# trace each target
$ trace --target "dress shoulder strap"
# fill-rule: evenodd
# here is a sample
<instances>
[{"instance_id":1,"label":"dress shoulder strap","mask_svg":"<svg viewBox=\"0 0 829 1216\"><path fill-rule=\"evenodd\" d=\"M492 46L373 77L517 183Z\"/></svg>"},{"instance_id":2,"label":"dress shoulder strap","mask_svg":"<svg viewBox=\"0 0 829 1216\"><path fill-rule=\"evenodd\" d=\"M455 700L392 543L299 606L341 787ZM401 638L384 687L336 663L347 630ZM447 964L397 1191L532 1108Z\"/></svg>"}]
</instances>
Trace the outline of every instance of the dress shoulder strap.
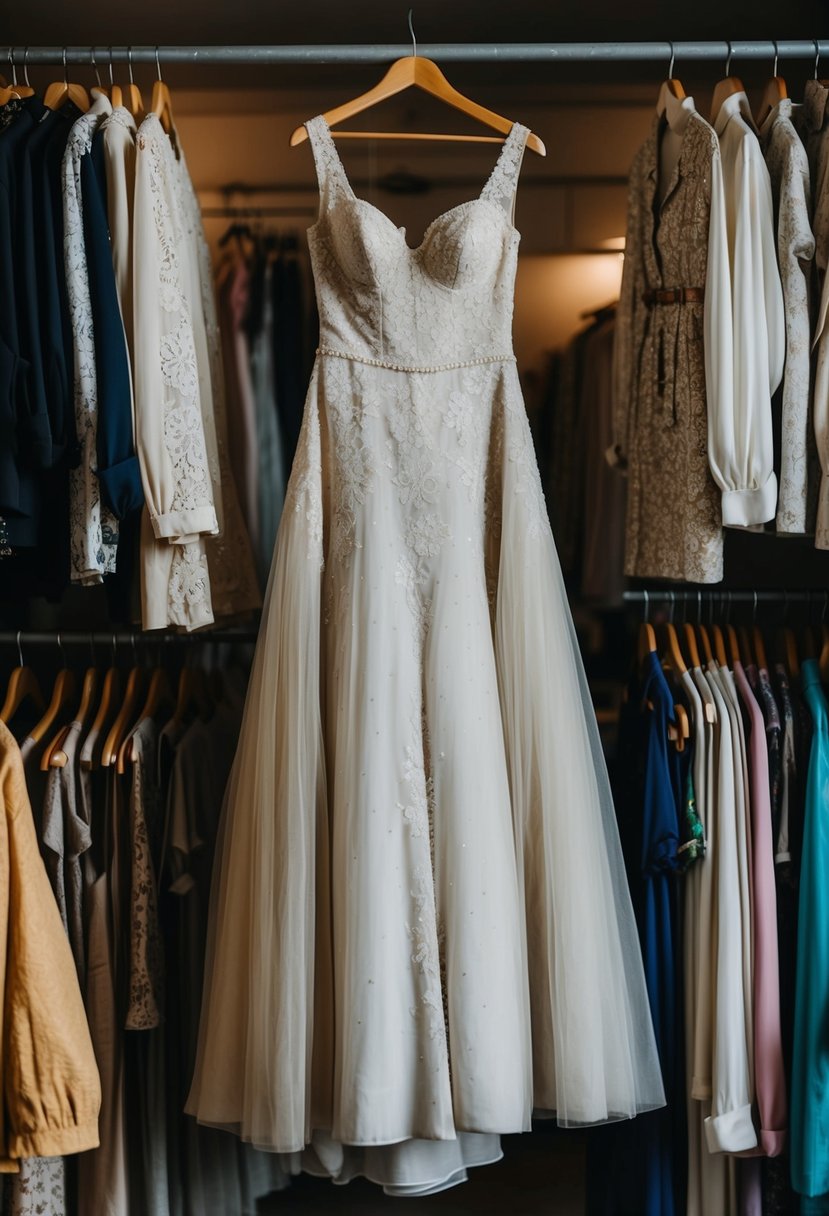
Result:
<instances>
[{"instance_id":1,"label":"dress shoulder strap","mask_svg":"<svg viewBox=\"0 0 829 1216\"><path fill-rule=\"evenodd\" d=\"M318 115L305 123L314 159L320 194L320 209L322 213L335 202L339 195L351 195L351 189L329 128L324 116Z\"/></svg>"},{"instance_id":2,"label":"dress shoulder strap","mask_svg":"<svg viewBox=\"0 0 829 1216\"><path fill-rule=\"evenodd\" d=\"M504 142L498 159L481 193L481 197L488 198L498 203L509 213L511 222L514 218L516 192L527 139L530 132L528 127L516 122L512 127Z\"/></svg>"}]
</instances>

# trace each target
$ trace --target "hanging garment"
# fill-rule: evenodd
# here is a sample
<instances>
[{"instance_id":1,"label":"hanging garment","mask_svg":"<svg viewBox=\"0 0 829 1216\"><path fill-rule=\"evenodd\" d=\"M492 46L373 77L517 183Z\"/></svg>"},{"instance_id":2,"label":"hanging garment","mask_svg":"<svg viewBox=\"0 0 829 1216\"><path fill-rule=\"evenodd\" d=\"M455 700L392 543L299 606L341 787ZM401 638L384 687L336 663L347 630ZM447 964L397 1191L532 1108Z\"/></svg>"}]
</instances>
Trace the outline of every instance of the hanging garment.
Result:
<instances>
[{"instance_id":1,"label":"hanging garment","mask_svg":"<svg viewBox=\"0 0 829 1216\"><path fill-rule=\"evenodd\" d=\"M692 99L686 98L668 113L668 126L681 140L678 158L664 196L657 197L660 151L667 124L655 115L650 135L635 158L630 174L626 247L615 344L615 440L609 459L628 471L625 573L632 576L668 578L707 583L722 579L722 538L720 498L708 464L709 417L725 409L723 368L709 354L719 333L724 357L730 337L730 296L727 259L709 257L709 232L724 232L725 220L719 145L714 131L695 110ZM718 453L721 440L715 432Z\"/></svg>"},{"instance_id":2,"label":"hanging garment","mask_svg":"<svg viewBox=\"0 0 829 1216\"><path fill-rule=\"evenodd\" d=\"M716 409L709 413L709 458L714 476L722 491L722 523L742 527L763 524L774 517L777 503L777 480L774 472L771 398L781 381L785 356L785 323L783 297L777 260L771 185L745 94L741 91L726 97L717 115L715 126L720 145L726 220L725 229L712 227L710 257L720 263L725 257L730 273L730 335L723 329L711 333L705 356L721 368L728 368Z\"/></svg>"},{"instance_id":3,"label":"hanging garment","mask_svg":"<svg viewBox=\"0 0 829 1216\"><path fill-rule=\"evenodd\" d=\"M759 1131L758 1143L764 1156L778 1156L783 1150L786 1138L787 1106L781 1035L776 896L774 869L769 761L764 718L741 663L734 663L734 676L749 725L749 780L751 869L754 1075ZM759 1184L755 1170L751 1184Z\"/></svg>"},{"instance_id":4,"label":"hanging garment","mask_svg":"<svg viewBox=\"0 0 829 1216\"><path fill-rule=\"evenodd\" d=\"M125 106L114 106L101 123L98 133L101 137L106 173L108 223L111 240L111 253L118 299L131 365L134 361L133 334L133 268L132 239L136 149L135 150L136 123L130 111Z\"/></svg>"},{"instance_id":5,"label":"hanging garment","mask_svg":"<svg viewBox=\"0 0 829 1216\"><path fill-rule=\"evenodd\" d=\"M806 793L797 942L797 970L791 1108L791 1172L794 1189L807 1198L825 1195L829 1190L829 1050L826 1039L826 1011L829 998L829 913L826 878L829 861L829 714L816 660L808 659L801 666L803 693L812 716L813 732Z\"/></svg>"},{"instance_id":6,"label":"hanging garment","mask_svg":"<svg viewBox=\"0 0 829 1216\"><path fill-rule=\"evenodd\" d=\"M829 254L829 90L823 82L816 79L806 81L803 104L797 116L798 126L808 155L811 179L813 210L812 225L815 241L814 264L815 269L813 300L817 301L817 311L812 336L812 348L815 358L813 398L813 423L821 472L815 535L816 548L829 549L829 289L826 285Z\"/></svg>"},{"instance_id":7,"label":"hanging garment","mask_svg":"<svg viewBox=\"0 0 829 1216\"><path fill-rule=\"evenodd\" d=\"M238 489L245 525L254 545L258 542L258 479L259 475L255 400L251 379L249 342L244 323L248 302L250 272L243 258L235 256L220 277L219 288L223 361L227 369L227 390L230 407L228 415L229 452L234 479Z\"/></svg>"},{"instance_id":8,"label":"hanging garment","mask_svg":"<svg viewBox=\"0 0 829 1216\"><path fill-rule=\"evenodd\" d=\"M753 1042L751 988L751 951L748 850L746 835L745 797L747 778L742 721L730 671L711 662L705 672L714 698L720 728L716 820L716 835L712 843L716 858L714 901L715 948L712 954L713 1029L711 1050L710 1115L705 1118L706 1141L710 1152L737 1152L756 1147L757 1137L752 1121L753 1081ZM708 1078L700 1078L702 1091Z\"/></svg>"},{"instance_id":9,"label":"hanging garment","mask_svg":"<svg viewBox=\"0 0 829 1216\"><path fill-rule=\"evenodd\" d=\"M97 473L97 434L99 407L98 378L90 284L84 233L82 188L82 161L91 154L92 137L103 117L112 110L108 99L102 92L96 92L90 109L75 122L69 135L62 164L64 244L64 266L73 337L75 425L80 451L79 465L70 471L70 522L71 578L85 586L100 583L104 574L115 572L118 529L117 518L102 500Z\"/></svg>"},{"instance_id":10,"label":"hanging garment","mask_svg":"<svg viewBox=\"0 0 829 1216\"><path fill-rule=\"evenodd\" d=\"M608 467L603 455L613 441L613 351L615 320L605 320L586 340L585 361L581 399L581 411L585 450L585 469L583 505L584 545L582 568L582 596L609 606L623 604L624 533L626 481Z\"/></svg>"},{"instance_id":11,"label":"hanging garment","mask_svg":"<svg viewBox=\"0 0 829 1216\"><path fill-rule=\"evenodd\" d=\"M527 128L515 124L481 196L435 219L416 249L384 214L354 196L323 116L307 123L321 190L320 216L309 235L323 332L282 522L217 854L198 1058L187 1110L204 1123L227 1127L262 1148L316 1156L305 1165L344 1179L360 1171L404 1194L459 1181L466 1162L498 1158L498 1132L528 1130L533 1108L556 1113L561 1124L594 1123L661 1105L663 1094L639 951L600 745L551 537L511 347L510 325L518 236L510 221Z\"/></svg>"},{"instance_id":12,"label":"hanging garment","mask_svg":"<svg viewBox=\"0 0 829 1216\"><path fill-rule=\"evenodd\" d=\"M810 364L810 288L815 242L811 226L811 196L808 157L792 120L792 101L784 98L770 111L759 132L771 183L774 204L778 261L785 304L786 353L777 447L780 453L780 469L776 527L778 532L803 534L813 527L817 481L812 467L816 457L811 419Z\"/></svg>"},{"instance_id":13,"label":"hanging garment","mask_svg":"<svg viewBox=\"0 0 829 1216\"><path fill-rule=\"evenodd\" d=\"M187 262L190 249L185 220L181 213L178 172L171 142L156 116L149 114L137 133L133 249L134 273L134 373L136 440L147 508L142 517L141 567L142 579L142 621L145 629L163 628L171 624L192 630L214 622L204 537L219 529L200 395L200 377L193 318L192 269Z\"/></svg>"},{"instance_id":14,"label":"hanging garment","mask_svg":"<svg viewBox=\"0 0 829 1216\"><path fill-rule=\"evenodd\" d=\"M263 281L261 325L251 344L250 367L253 396L255 404L258 466L256 479L257 497L258 538L257 563L261 587L266 585L284 500L285 479L281 437L277 410L275 369L273 363L273 329L274 325L272 281L274 268L269 260L262 271Z\"/></svg>"},{"instance_id":15,"label":"hanging garment","mask_svg":"<svg viewBox=\"0 0 829 1216\"><path fill-rule=\"evenodd\" d=\"M252 543L244 521L231 466L222 354L210 256L198 201L180 146L178 163L181 204L191 243L191 260L197 271L193 282L195 327L198 338L196 347L200 370L200 397L203 409L212 414L212 425L215 435L217 472L222 514L220 533L207 538L206 547L214 615L218 618L240 618L261 608L261 596L258 584Z\"/></svg>"},{"instance_id":16,"label":"hanging garment","mask_svg":"<svg viewBox=\"0 0 829 1216\"><path fill-rule=\"evenodd\" d=\"M0 977L3 987L3 1102L0 1172L15 1172L20 1157L53 1156L83 1151L98 1144L97 1118L102 1094L70 948L39 852L18 748L6 727L0 723L0 795L3 813L0 877L3 956Z\"/></svg>"}]
</instances>

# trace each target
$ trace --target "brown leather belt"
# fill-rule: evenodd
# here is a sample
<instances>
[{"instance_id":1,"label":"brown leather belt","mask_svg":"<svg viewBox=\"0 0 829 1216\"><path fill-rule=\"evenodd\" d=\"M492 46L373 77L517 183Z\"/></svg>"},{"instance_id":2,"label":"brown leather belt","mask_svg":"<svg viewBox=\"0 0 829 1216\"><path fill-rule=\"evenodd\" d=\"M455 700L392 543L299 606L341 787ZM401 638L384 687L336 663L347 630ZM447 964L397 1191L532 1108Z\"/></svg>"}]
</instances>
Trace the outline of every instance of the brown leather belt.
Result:
<instances>
[{"instance_id":1,"label":"brown leather belt","mask_svg":"<svg viewBox=\"0 0 829 1216\"><path fill-rule=\"evenodd\" d=\"M647 290L642 295L643 302L648 306L659 305L693 303L704 303L704 287L678 287L678 288Z\"/></svg>"}]
</instances>

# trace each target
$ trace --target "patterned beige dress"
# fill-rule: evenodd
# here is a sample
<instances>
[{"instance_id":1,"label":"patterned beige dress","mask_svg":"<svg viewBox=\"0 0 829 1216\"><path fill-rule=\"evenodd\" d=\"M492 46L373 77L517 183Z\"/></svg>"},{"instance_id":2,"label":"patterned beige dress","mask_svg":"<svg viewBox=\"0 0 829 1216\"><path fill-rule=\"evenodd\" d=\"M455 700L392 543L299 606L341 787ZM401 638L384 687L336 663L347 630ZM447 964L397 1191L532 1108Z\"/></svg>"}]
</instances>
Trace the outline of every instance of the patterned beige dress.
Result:
<instances>
[{"instance_id":1,"label":"patterned beige dress","mask_svg":"<svg viewBox=\"0 0 829 1216\"><path fill-rule=\"evenodd\" d=\"M658 199L659 149L666 122L658 116L631 167L625 260L615 347L615 440L611 460L628 469L628 497L624 571L629 576L713 583L723 578L723 557L720 494L709 469L707 446L706 374L704 351L704 304L699 302L645 304L646 291L706 287L712 174L719 180L719 147L716 133L685 99L681 150L663 199Z\"/></svg>"}]
</instances>

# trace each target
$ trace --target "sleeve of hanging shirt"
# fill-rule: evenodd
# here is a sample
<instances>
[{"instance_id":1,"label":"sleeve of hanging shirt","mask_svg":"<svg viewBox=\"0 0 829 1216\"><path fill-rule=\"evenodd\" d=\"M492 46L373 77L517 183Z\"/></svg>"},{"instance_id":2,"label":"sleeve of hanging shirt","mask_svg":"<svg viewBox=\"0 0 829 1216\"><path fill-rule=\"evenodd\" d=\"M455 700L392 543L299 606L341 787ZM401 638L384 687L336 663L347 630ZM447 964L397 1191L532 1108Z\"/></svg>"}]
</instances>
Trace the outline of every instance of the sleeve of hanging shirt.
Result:
<instances>
[{"instance_id":1,"label":"sleeve of hanging shirt","mask_svg":"<svg viewBox=\"0 0 829 1216\"><path fill-rule=\"evenodd\" d=\"M136 444L147 506L155 537L180 545L199 535L214 535L218 531L199 396L198 372L191 315L174 220L176 204L161 142L168 139L157 120L150 116L143 122L136 141L133 256L135 426Z\"/></svg>"},{"instance_id":2,"label":"sleeve of hanging shirt","mask_svg":"<svg viewBox=\"0 0 829 1216\"><path fill-rule=\"evenodd\" d=\"M101 148L99 136L96 132L92 152L86 154L81 160L81 186L83 198L83 220L94 331L98 383L99 409L96 441L97 471L103 497L119 520L140 507L144 500L139 466L134 446L131 378L125 335L115 284L105 203L95 162L96 150Z\"/></svg>"},{"instance_id":3,"label":"sleeve of hanging shirt","mask_svg":"<svg viewBox=\"0 0 829 1216\"><path fill-rule=\"evenodd\" d=\"M709 461L713 475L722 492L723 524L735 526L758 525L774 518L778 486L773 468L773 449L771 397L782 379L785 345L783 298L776 258L771 185L756 135L745 130L733 155L733 163L724 164L726 228L731 266L732 391L730 398L709 400Z\"/></svg>"},{"instance_id":4,"label":"sleeve of hanging shirt","mask_svg":"<svg viewBox=\"0 0 829 1216\"><path fill-rule=\"evenodd\" d=\"M617 308L613 352L613 391L612 442L605 455L608 463L626 473L629 455L629 428L636 385L635 369L638 363L636 336L639 328L638 310L644 307L641 299L643 283L640 270L641 254L641 171L638 157L631 169L630 177L624 259L619 303Z\"/></svg>"}]
</instances>

